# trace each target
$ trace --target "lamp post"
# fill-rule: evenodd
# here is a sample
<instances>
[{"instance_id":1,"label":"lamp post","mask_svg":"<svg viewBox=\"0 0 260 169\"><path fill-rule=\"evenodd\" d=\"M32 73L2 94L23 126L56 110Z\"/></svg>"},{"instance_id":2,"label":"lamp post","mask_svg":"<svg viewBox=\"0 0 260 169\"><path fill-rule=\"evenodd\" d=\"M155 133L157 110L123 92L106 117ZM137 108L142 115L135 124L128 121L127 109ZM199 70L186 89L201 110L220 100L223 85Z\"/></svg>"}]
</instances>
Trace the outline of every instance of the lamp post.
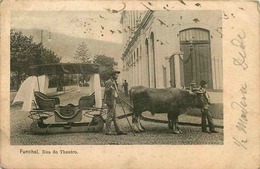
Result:
<instances>
[{"instance_id":1,"label":"lamp post","mask_svg":"<svg viewBox=\"0 0 260 169\"><path fill-rule=\"evenodd\" d=\"M39 39L41 39L40 43L41 47L40 54L41 58L43 58L43 50L42 52L43 48L43 28L41 31L41 38ZM47 27L48 29L48 42L52 42L51 34L50 29L51 28ZM38 64L37 62L36 64Z\"/></svg>"},{"instance_id":2,"label":"lamp post","mask_svg":"<svg viewBox=\"0 0 260 169\"><path fill-rule=\"evenodd\" d=\"M40 40L41 38L40 45L40 57L43 58L43 50L42 52L43 48L43 30L41 30L41 35ZM47 26L48 30L48 42L51 42L52 41L51 36L50 28L48 27ZM38 77L37 75L37 82L39 91L40 91L40 87ZM35 59L36 63L37 66L39 63L39 59L37 59L39 58Z\"/></svg>"},{"instance_id":3,"label":"lamp post","mask_svg":"<svg viewBox=\"0 0 260 169\"><path fill-rule=\"evenodd\" d=\"M194 71L195 68L193 64L194 50L195 50L194 47L194 42L192 41L190 41L190 52L191 66L191 72L192 80L190 86L190 90L194 90L193 89L196 85L194 73L195 73L195 69Z\"/></svg>"},{"instance_id":4,"label":"lamp post","mask_svg":"<svg viewBox=\"0 0 260 169\"><path fill-rule=\"evenodd\" d=\"M48 29L48 42L52 42L51 34L50 29L51 28L47 27ZM43 30L41 30L41 44L43 44Z\"/></svg>"}]
</instances>

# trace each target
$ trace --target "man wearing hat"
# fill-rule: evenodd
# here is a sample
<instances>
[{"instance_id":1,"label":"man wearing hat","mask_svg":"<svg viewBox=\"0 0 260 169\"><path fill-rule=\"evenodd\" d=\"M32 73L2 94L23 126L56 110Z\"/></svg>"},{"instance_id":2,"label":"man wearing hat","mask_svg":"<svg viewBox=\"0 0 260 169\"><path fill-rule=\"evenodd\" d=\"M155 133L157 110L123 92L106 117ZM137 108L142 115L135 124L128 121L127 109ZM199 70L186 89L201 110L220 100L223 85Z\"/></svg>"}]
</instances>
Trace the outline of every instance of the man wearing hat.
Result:
<instances>
[{"instance_id":1,"label":"man wearing hat","mask_svg":"<svg viewBox=\"0 0 260 169\"><path fill-rule=\"evenodd\" d=\"M121 128L116 117L116 99L118 96L118 87L117 83L118 75L120 72L121 71L112 70L110 74L110 79L105 82L105 98L104 102L106 103L108 107L108 111L106 121L106 129L105 134L108 135L112 135L111 128L111 122L113 121L117 135L123 135L127 134Z\"/></svg>"},{"instance_id":2,"label":"man wearing hat","mask_svg":"<svg viewBox=\"0 0 260 169\"><path fill-rule=\"evenodd\" d=\"M201 110L202 114L202 132L209 133L209 132L212 133L219 133L215 130L213 121L212 116L209 110L210 102L210 98L206 90L207 86L207 82L205 80L201 80L200 84L199 93L203 94L202 95L202 98L203 106ZM211 131L207 131L207 122L208 120L209 130Z\"/></svg>"}]
</instances>

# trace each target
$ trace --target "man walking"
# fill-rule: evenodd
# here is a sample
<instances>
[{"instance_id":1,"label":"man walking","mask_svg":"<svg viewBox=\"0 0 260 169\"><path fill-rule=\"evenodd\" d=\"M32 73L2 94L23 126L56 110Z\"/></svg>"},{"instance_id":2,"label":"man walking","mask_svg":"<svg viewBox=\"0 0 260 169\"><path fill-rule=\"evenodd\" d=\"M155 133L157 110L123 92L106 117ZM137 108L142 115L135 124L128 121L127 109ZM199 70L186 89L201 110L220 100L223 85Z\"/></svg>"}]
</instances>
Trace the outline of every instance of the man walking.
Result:
<instances>
[{"instance_id":1,"label":"man walking","mask_svg":"<svg viewBox=\"0 0 260 169\"><path fill-rule=\"evenodd\" d=\"M125 96L126 98L128 95L128 84L126 80L125 79L123 85Z\"/></svg>"},{"instance_id":2,"label":"man walking","mask_svg":"<svg viewBox=\"0 0 260 169\"><path fill-rule=\"evenodd\" d=\"M116 116L116 99L118 96L118 88L117 83L116 81L120 72L121 71L112 70L111 74L110 75L110 79L105 82L105 100L104 100L108 107L108 111L106 121L106 129L105 134L108 135L113 135L111 131L111 122L113 121L117 135L124 135L128 134L123 131L122 130L118 122L118 120Z\"/></svg>"},{"instance_id":3,"label":"man walking","mask_svg":"<svg viewBox=\"0 0 260 169\"><path fill-rule=\"evenodd\" d=\"M213 121L212 116L209 110L210 104L210 98L206 90L207 86L207 82L204 80L203 79L200 83L200 88L199 92L203 94L202 95L203 106L201 110L202 114L202 132L209 133L209 131L207 131L207 120L208 122L210 133L219 133L215 130Z\"/></svg>"}]
</instances>

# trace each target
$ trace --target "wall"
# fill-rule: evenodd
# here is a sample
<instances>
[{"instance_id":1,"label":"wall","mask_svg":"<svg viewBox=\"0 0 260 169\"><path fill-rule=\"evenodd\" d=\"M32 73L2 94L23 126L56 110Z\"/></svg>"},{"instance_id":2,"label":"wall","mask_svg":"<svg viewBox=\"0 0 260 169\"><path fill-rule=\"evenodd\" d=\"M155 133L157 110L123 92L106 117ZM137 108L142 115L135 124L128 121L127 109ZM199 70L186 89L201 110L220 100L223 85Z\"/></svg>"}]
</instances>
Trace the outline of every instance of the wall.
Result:
<instances>
[{"instance_id":1,"label":"wall","mask_svg":"<svg viewBox=\"0 0 260 169\"><path fill-rule=\"evenodd\" d=\"M148 39L149 44L150 48L149 53L151 56L151 40L150 38L152 31L154 35L154 49L156 64L156 71L155 75L156 79L156 88L161 88L165 87L165 81L168 88L170 86L169 65L169 60L166 59L176 53L180 54L180 43L178 35L180 31L189 28L201 28L206 29L210 31L211 47L211 58L213 59L217 58L222 59L222 44L221 29L222 23L220 18L222 13L218 11L155 11L152 18L149 21L131 47L131 50L127 54L128 57L134 57L134 52L136 56L136 48L138 48L139 52L141 47L142 51L138 53L142 58L137 61L137 59L133 60L135 66L132 65L128 70L123 73L123 77L129 81L129 86L142 85L149 87L149 83L147 81L147 77L149 73L146 70L147 65L145 44L145 40ZM222 67L217 67L217 71L212 71L213 83L213 89L222 89L222 80L223 78ZM180 86L181 80L177 75L176 83ZM150 83L153 87L153 76L150 75ZM130 41L130 39L126 40L129 34L124 36L125 38L124 42ZM166 69L166 75L163 74L163 67L167 68ZM215 70L216 65L212 64L212 70ZM180 70L179 69L174 72L178 75ZM152 57L150 57L149 62L152 63ZM178 67L178 58L175 63ZM152 73L152 69L150 65L150 73ZM133 37L133 34L130 34L130 37ZM128 27L125 24L124 27ZM162 78L166 76L166 79ZM144 15L142 13L142 18Z\"/></svg>"}]
</instances>

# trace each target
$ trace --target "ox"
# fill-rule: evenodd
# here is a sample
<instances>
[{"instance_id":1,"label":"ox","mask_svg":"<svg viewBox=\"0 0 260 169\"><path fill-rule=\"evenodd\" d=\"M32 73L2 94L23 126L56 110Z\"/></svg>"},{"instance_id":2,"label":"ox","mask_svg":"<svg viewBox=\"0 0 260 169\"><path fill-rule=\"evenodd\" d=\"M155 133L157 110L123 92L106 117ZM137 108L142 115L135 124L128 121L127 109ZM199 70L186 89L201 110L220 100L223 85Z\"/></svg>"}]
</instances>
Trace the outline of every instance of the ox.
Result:
<instances>
[{"instance_id":1,"label":"ox","mask_svg":"<svg viewBox=\"0 0 260 169\"><path fill-rule=\"evenodd\" d=\"M181 114L186 112L188 108L202 108L202 103L201 96L191 92L183 89L171 88L165 88L161 89L149 88L141 86L137 86L130 89L130 98L133 104L133 127L136 132L140 132L144 131L144 127L140 124L140 119L142 112L146 111L150 111L153 115L157 113L167 113L168 117L168 123L169 129L172 129L174 134L182 133L181 132L178 126L178 116Z\"/></svg>"}]
</instances>

